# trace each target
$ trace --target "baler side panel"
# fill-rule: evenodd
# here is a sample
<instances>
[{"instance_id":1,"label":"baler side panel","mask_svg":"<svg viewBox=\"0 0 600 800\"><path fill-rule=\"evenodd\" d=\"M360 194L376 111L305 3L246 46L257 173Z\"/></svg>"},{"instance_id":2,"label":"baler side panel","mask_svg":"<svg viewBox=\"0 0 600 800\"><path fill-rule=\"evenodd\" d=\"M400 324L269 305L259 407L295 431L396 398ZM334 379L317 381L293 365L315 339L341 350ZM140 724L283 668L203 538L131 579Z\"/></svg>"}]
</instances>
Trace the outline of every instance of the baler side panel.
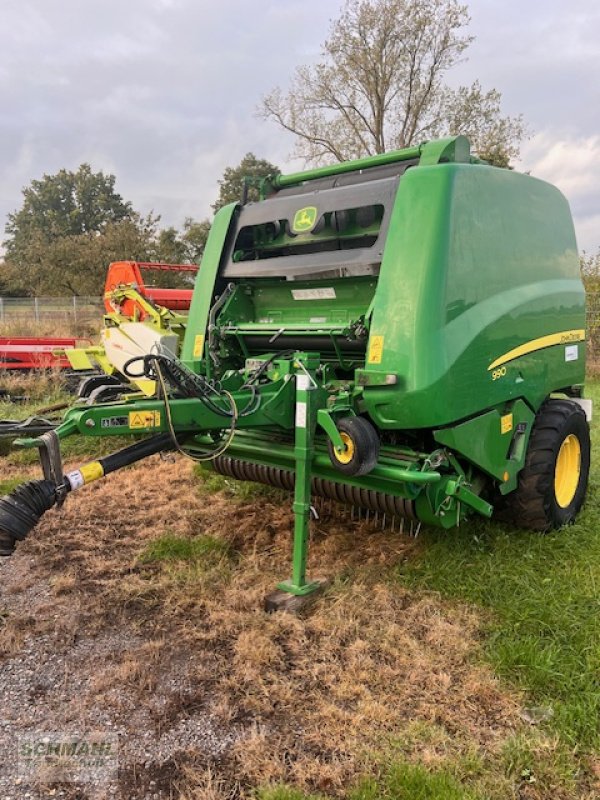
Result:
<instances>
[{"instance_id":1,"label":"baler side panel","mask_svg":"<svg viewBox=\"0 0 600 800\"><path fill-rule=\"evenodd\" d=\"M370 347L366 369L398 374L397 386L365 389L365 405L373 420L383 428L423 428L447 425L521 396L536 410L550 392L584 381L585 343L577 340L577 350L565 351L585 328L584 296L571 217L564 197L553 187L528 176L471 165L442 165L409 170L400 185L378 285L371 335L383 337L381 355L374 360ZM488 368L498 357L527 342L559 332L569 332L557 346L542 347L521 358L509 360L499 372Z\"/></svg>"}]
</instances>

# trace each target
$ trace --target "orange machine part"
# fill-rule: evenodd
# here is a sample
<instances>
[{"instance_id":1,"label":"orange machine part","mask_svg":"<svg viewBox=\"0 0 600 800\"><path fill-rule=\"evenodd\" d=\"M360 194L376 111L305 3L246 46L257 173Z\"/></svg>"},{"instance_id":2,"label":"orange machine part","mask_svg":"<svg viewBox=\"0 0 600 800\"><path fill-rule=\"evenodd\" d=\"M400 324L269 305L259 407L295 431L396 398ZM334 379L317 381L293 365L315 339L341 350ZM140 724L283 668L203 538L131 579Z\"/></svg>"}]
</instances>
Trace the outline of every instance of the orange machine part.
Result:
<instances>
[{"instance_id":1,"label":"orange machine part","mask_svg":"<svg viewBox=\"0 0 600 800\"><path fill-rule=\"evenodd\" d=\"M166 272L170 271L181 272L197 273L198 265L182 264L170 264L149 262L121 261L111 263L108 270L105 286L105 295L104 302L107 313L115 311L110 300L106 295L119 286L126 285L132 286L145 298L157 305L176 311L184 311L189 310L193 293L193 289L167 289L145 286L141 269ZM123 315L132 319L136 318L142 321L146 315L143 309L135 300L127 298L121 304L120 311Z\"/></svg>"}]
</instances>

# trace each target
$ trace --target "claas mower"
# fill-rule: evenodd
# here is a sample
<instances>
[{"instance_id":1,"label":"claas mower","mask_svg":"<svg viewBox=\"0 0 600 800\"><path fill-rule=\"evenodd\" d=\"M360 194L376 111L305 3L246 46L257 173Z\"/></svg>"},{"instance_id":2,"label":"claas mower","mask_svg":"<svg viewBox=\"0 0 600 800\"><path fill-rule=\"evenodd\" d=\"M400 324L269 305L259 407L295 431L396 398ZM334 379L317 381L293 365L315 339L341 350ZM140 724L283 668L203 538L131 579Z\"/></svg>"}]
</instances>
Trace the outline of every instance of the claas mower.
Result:
<instances>
[{"instance_id":1,"label":"claas mower","mask_svg":"<svg viewBox=\"0 0 600 800\"><path fill-rule=\"evenodd\" d=\"M493 167L471 155L468 139L458 136L402 150L288 175L276 174L262 181L260 201L232 203L216 213L196 282L179 358L159 348L129 360L122 369L130 378L154 381L153 396L69 409L57 430L19 444L40 449L44 478L23 485L0 501L0 542L5 555L35 526L42 514L88 483L156 452L177 449L234 479L264 482L293 492L294 531L291 575L278 588L285 596L305 597L319 586L307 576L306 564L312 497L320 496L382 515L452 529L473 514L490 518L496 509L518 526L544 531L572 523L583 503L589 473L591 403L582 398L585 367L585 300L571 215L565 198L554 186L515 171ZM132 435L136 439L126 448L63 475L59 441L74 436L97 437Z\"/></svg>"},{"instance_id":2,"label":"claas mower","mask_svg":"<svg viewBox=\"0 0 600 800\"><path fill-rule=\"evenodd\" d=\"M154 262L121 261L111 263L108 268L104 290L105 313L100 334L101 344L66 348L63 353L72 369L83 376L78 389L78 397L88 404L117 398L125 392L138 391L150 396L154 394L156 387L154 381L141 377L133 379L124 374L123 367L133 357L157 350L175 356L179 354L193 292L191 284L198 270L198 265ZM146 283L143 276L149 273L158 273L165 282L184 283L187 277L190 281L190 288L174 287L157 287Z\"/></svg>"}]
</instances>

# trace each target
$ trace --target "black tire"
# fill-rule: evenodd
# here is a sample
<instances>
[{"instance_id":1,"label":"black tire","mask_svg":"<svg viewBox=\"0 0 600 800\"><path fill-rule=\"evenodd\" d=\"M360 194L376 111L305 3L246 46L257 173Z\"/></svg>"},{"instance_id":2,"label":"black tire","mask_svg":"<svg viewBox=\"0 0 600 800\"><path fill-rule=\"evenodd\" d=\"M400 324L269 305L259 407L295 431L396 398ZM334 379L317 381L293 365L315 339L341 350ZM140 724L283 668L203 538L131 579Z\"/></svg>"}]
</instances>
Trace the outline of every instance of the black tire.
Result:
<instances>
[{"instance_id":1,"label":"black tire","mask_svg":"<svg viewBox=\"0 0 600 800\"><path fill-rule=\"evenodd\" d=\"M348 417L338 420L337 427L347 445L347 452L342 457L329 439L328 446L330 460L335 468L346 475L364 475L368 473L374 468L378 461L380 446L379 436L373 425L363 418L359 417Z\"/></svg>"},{"instance_id":2,"label":"black tire","mask_svg":"<svg viewBox=\"0 0 600 800\"><path fill-rule=\"evenodd\" d=\"M589 426L584 412L578 404L566 399L548 399L541 407L536 416L528 446L524 467L521 472L517 489L505 497L504 514L520 527L543 531L559 528L573 523L584 501L587 488L590 462L590 441ZM560 455L567 486L561 484L557 464L563 445L580 450L577 457L578 475L572 475L572 470L564 470L564 456Z\"/></svg>"}]
</instances>

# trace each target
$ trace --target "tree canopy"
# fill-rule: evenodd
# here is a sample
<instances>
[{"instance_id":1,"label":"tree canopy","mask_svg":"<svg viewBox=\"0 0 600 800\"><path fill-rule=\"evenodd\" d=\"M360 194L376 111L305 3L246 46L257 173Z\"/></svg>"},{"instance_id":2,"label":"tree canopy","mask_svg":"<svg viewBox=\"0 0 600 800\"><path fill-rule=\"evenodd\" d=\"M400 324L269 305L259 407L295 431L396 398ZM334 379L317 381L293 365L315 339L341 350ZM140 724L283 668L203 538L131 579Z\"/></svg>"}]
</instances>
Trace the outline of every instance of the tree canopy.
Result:
<instances>
[{"instance_id":1,"label":"tree canopy","mask_svg":"<svg viewBox=\"0 0 600 800\"><path fill-rule=\"evenodd\" d=\"M469 18L466 6L455 0L347 0L339 17L333 22L318 63L300 66L293 77L288 91L276 88L263 98L260 113L296 137L294 154L309 163L317 164L334 158L341 161L410 146L435 137L462 133L470 138L476 152L502 167L517 155L525 130L522 118L502 116L500 109L501 94L495 90L484 91L477 81L470 86L452 89L445 82L446 73L461 60L473 38L466 33Z\"/></svg>"},{"instance_id":2,"label":"tree canopy","mask_svg":"<svg viewBox=\"0 0 600 800\"><path fill-rule=\"evenodd\" d=\"M150 214L143 217L115 191L115 175L92 172L90 165L82 164L76 172L62 170L54 175L46 175L23 190L23 205L9 216L6 231L6 256L0 281L0 293L15 295L97 295L101 293L109 263L116 260L160 261L174 263L200 263L211 226L210 220L185 219L181 230L173 226L160 229L160 217ZM279 171L273 164L248 152L237 166L227 167L219 184L219 195L213 207L215 211L227 203L240 199L245 176L259 178ZM166 273L160 277L164 285L179 285L177 275ZM250 185L248 199L258 199L257 185Z\"/></svg>"},{"instance_id":3,"label":"tree canopy","mask_svg":"<svg viewBox=\"0 0 600 800\"><path fill-rule=\"evenodd\" d=\"M6 230L8 237L4 243L8 258L17 262L33 238L38 238L50 242L66 236L100 233L109 225L133 218L133 208L115 190L115 176L92 172L90 165L83 163L76 172L63 169L54 175L46 175L40 180L34 180L23 191L23 203L20 209L9 215Z\"/></svg>"},{"instance_id":4,"label":"tree canopy","mask_svg":"<svg viewBox=\"0 0 600 800\"><path fill-rule=\"evenodd\" d=\"M27 242L19 248L18 257L7 256L4 268L7 286L11 294L38 295L97 295L101 293L108 265L111 261L127 259L142 260L152 260L155 256L158 218L133 214L126 219L107 223L102 232L84 233L47 238L38 231L34 231Z\"/></svg>"},{"instance_id":5,"label":"tree canopy","mask_svg":"<svg viewBox=\"0 0 600 800\"><path fill-rule=\"evenodd\" d=\"M253 201L258 200L258 179L280 172L278 168L266 160L257 158L253 153L249 152L244 156L239 164L234 167L228 167L224 170L223 177L218 181L219 187L219 195L212 207L215 213L226 204L240 200L244 189L244 178L255 179L248 186L247 193L248 200Z\"/></svg>"}]
</instances>

